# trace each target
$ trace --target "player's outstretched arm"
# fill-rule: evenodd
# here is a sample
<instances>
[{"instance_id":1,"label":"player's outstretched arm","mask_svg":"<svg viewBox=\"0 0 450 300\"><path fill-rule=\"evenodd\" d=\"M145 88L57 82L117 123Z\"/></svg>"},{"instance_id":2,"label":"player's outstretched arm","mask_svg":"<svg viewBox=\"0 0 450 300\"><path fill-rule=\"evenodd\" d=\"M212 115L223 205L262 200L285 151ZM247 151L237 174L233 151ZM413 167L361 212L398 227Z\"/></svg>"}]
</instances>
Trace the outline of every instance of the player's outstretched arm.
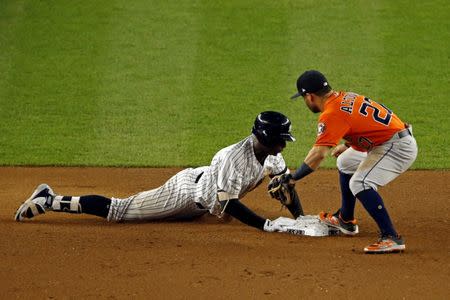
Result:
<instances>
[{"instance_id":1,"label":"player's outstretched arm","mask_svg":"<svg viewBox=\"0 0 450 300\"><path fill-rule=\"evenodd\" d=\"M318 168L325 157L327 156L331 146L313 146L306 157L302 165L292 174L292 178L297 181L304 177L308 175Z\"/></svg>"},{"instance_id":2,"label":"player's outstretched arm","mask_svg":"<svg viewBox=\"0 0 450 300\"><path fill-rule=\"evenodd\" d=\"M224 201L220 201L221 205L225 208L224 212L228 214L242 222L248 225L268 232L272 232L283 231L283 228L279 224L268 219L265 219L256 214L239 201L239 199L232 199Z\"/></svg>"},{"instance_id":3,"label":"player's outstretched arm","mask_svg":"<svg viewBox=\"0 0 450 300\"><path fill-rule=\"evenodd\" d=\"M256 214L239 201L239 199L231 199L229 200L220 202L223 208L224 206L225 208L224 212L228 214L242 222L250 226L263 230L264 225L267 220Z\"/></svg>"}]
</instances>

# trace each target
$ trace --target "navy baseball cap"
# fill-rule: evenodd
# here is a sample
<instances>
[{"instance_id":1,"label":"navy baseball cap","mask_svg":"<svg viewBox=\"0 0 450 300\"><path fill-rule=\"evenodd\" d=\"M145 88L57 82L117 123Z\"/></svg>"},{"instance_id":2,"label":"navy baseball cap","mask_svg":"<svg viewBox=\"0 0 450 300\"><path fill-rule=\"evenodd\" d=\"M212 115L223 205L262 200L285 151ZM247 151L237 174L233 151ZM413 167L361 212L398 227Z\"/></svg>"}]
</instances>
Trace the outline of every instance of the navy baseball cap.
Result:
<instances>
[{"instance_id":1,"label":"navy baseball cap","mask_svg":"<svg viewBox=\"0 0 450 300\"><path fill-rule=\"evenodd\" d=\"M325 76L320 72L316 70L309 70L301 74L297 81L297 86L298 92L290 98L294 99L300 96L304 96L307 93L314 93L323 89L324 87L329 86L328 82Z\"/></svg>"}]
</instances>

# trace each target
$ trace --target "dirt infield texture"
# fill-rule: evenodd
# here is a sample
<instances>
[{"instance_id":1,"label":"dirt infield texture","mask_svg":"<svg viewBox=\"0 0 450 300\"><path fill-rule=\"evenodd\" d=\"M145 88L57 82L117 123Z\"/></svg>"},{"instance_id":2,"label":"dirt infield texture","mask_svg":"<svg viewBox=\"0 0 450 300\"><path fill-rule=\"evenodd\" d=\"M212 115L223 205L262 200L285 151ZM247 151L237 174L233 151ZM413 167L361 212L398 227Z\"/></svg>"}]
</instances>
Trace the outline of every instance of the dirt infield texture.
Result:
<instances>
[{"instance_id":1,"label":"dirt infield texture","mask_svg":"<svg viewBox=\"0 0 450 300\"><path fill-rule=\"evenodd\" d=\"M0 171L0 298L93 298L206 299L251 299L351 298L384 299L449 299L450 259L449 211L450 171L409 171L380 191L399 232L405 237L407 251L401 254L381 255L364 255L361 248L377 239L376 225L358 203L356 213L360 227L360 234L355 237L336 237L316 238L277 233L264 233L233 220L227 223L208 215L192 222L148 223L109 223L95 216L49 213L19 224L12 219L15 211L40 182L49 183L57 193L68 195L100 194L107 196L123 197L159 186L179 169L67 168L20 168L2 167ZM306 214L316 214L321 210L335 210L340 203L338 181L336 170L317 171L297 184ZM260 214L270 218L289 215L274 201L269 199L263 185L243 198L244 203Z\"/></svg>"}]
</instances>

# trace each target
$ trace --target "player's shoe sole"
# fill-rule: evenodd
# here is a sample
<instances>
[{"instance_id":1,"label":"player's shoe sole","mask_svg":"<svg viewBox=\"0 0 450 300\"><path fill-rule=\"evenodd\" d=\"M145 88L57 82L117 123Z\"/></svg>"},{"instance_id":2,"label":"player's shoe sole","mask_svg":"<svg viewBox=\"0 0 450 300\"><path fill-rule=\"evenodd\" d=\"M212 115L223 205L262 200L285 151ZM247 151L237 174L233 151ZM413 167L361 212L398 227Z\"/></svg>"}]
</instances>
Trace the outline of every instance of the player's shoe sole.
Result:
<instances>
[{"instance_id":1,"label":"player's shoe sole","mask_svg":"<svg viewBox=\"0 0 450 300\"><path fill-rule=\"evenodd\" d=\"M364 248L364 252L367 254L380 254L399 253L405 251L406 247L402 240L400 239L397 241L391 238L383 238L379 240L379 241Z\"/></svg>"},{"instance_id":2,"label":"player's shoe sole","mask_svg":"<svg viewBox=\"0 0 450 300\"><path fill-rule=\"evenodd\" d=\"M44 214L45 212L44 204L48 196L54 196L53 190L46 184L40 184L35 190L29 198L20 206L16 212L14 219L17 221L22 221L26 218L32 218L40 214ZM41 204L35 202L41 202Z\"/></svg>"},{"instance_id":3,"label":"player's shoe sole","mask_svg":"<svg viewBox=\"0 0 450 300\"><path fill-rule=\"evenodd\" d=\"M356 222L350 222L346 223L342 221L336 216L329 213L321 212L319 215L320 220L325 224L329 226L340 230L343 234L353 236L359 233L359 229L358 225L354 224Z\"/></svg>"}]
</instances>

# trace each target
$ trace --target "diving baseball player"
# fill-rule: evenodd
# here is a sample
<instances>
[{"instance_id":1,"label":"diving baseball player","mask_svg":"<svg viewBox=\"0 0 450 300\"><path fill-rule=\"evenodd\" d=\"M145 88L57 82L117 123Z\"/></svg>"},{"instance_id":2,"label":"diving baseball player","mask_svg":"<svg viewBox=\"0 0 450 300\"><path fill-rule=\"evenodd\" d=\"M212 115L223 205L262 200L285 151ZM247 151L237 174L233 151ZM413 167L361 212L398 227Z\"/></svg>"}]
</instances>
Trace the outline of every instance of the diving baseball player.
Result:
<instances>
[{"instance_id":1,"label":"diving baseball player","mask_svg":"<svg viewBox=\"0 0 450 300\"><path fill-rule=\"evenodd\" d=\"M298 93L291 98L302 96L308 108L314 113L320 113L316 142L304 160L303 164L292 174L284 175L283 181L294 181L299 180L317 169L331 148L335 147L331 154L337 157L337 166L339 171L342 200L341 208L335 214L321 213L320 219L327 224L335 227L345 234L354 235L358 233L358 227L354 218L355 199L358 198L370 215L376 221L381 233L380 239L375 243L364 248L365 253L384 253L399 252L405 250L405 244L402 238L397 234L381 197L377 191L378 187L386 185L408 169L416 159L417 153L417 146L416 141L412 134L412 126L401 121L399 117L386 107L364 96L349 92L339 92L332 90L327 80L323 74L314 70L303 72L297 81ZM338 145L342 138L347 143Z\"/></svg>"},{"instance_id":2,"label":"diving baseball player","mask_svg":"<svg viewBox=\"0 0 450 300\"><path fill-rule=\"evenodd\" d=\"M133 195L125 199L109 198L97 195L92 195L75 197L58 195L46 184L39 185L30 198L23 203L18 209L15 216L15 220L22 221L27 218L31 218L49 211L58 212L83 213L99 216L111 221L176 219L195 218L208 212L214 215L220 216L226 213L246 224L268 232L283 231L277 223L264 218L256 214L239 201L244 195L258 186L266 175L280 175L288 171L281 153L286 146L286 141L296 141L291 132L291 122L286 116L277 112L267 111L259 114L255 119L252 134L241 141L219 151L213 158L210 166L186 169L176 174L160 187ZM297 196L286 206L295 218L303 214L302 208Z\"/></svg>"}]
</instances>

